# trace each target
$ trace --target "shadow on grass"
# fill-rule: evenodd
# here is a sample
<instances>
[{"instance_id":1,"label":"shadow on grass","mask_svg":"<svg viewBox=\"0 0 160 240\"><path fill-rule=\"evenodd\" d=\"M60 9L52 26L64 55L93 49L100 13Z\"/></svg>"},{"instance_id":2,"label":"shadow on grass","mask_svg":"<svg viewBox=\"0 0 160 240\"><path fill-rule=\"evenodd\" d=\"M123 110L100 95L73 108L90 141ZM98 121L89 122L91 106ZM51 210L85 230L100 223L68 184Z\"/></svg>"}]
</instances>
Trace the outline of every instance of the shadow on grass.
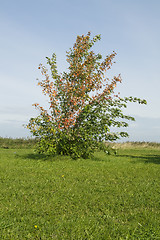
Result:
<instances>
[{"instance_id":1,"label":"shadow on grass","mask_svg":"<svg viewBox=\"0 0 160 240\"><path fill-rule=\"evenodd\" d=\"M68 156L54 155L41 154L33 153L29 153L31 154L26 154L20 155L16 154L16 157L19 158L26 160L34 160L39 161L37 160L46 161L64 161L69 160L69 157Z\"/></svg>"},{"instance_id":2,"label":"shadow on grass","mask_svg":"<svg viewBox=\"0 0 160 240\"><path fill-rule=\"evenodd\" d=\"M133 163L141 162L145 163L149 163L160 164L160 155L150 155L142 156L128 155L121 155L121 157L124 157L131 158Z\"/></svg>"},{"instance_id":3,"label":"shadow on grass","mask_svg":"<svg viewBox=\"0 0 160 240\"><path fill-rule=\"evenodd\" d=\"M105 161L109 162L119 157L129 158L133 164L134 163L142 162L147 164L148 163L160 164L160 155L142 155L144 156L138 155L132 155L128 154L124 155L107 155L101 152L99 153L95 153L90 159L90 160L95 161L103 162ZM16 158L20 158L26 160L32 160L39 161L37 160L46 161L53 161L51 162L60 161L67 161L69 160L76 161L69 156L57 155L38 154L36 153L29 153L27 154L16 154L15 156ZM86 159L86 161L89 160L89 159Z\"/></svg>"},{"instance_id":4,"label":"shadow on grass","mask_svg":"<svg viewBox=\"0 0 160 240\"><path fill-rule=\"evenodd\" d=\"M70 160L71 161L83 160L85 159L81 158L74 159L69 156L63 155L54 155L40 154L34 153L30 153L28 154L16 154L15 157L18 158L26 160L44 161L53 161L51 162L60 161L66 161ZM88 161L86 160L98 161L102 161L100 162L106 161L106 157L106 155L101 154L101 156L99 156L96 154L95 154L91 157L84 160ZM109 162L110 160L110 158L107 159Z\"/></svg>"}]
</instances>

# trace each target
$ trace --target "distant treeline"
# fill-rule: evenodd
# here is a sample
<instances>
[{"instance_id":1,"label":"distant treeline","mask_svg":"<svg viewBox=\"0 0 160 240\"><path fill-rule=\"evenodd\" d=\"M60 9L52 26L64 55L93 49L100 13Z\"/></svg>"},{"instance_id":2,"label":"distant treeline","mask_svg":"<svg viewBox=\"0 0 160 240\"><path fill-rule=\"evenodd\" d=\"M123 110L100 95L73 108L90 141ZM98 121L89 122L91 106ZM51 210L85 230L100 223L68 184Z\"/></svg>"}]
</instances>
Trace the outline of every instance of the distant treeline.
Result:
<instances>
[{"instance_id":1,"label":"distant treeline","mask_svg":"<svg viewBox=\"0 0 160 240\"><path fill-rule=\"evenodd\" d=\"M23 149L24 148L28 149L30 148L34 148L36 143L39 140L37 140L33 138L13 138L4 138L0 137L0 148L9 149L14 149L19 148ZM129 142L117 143L113 143L107 142L106 145L107 145L114 148L118 149L119 148L137 148L141 147L143 148L147 147L156 148L160 148L160 143L152 142Z\"/></svg>"},{"instance_id":2,"label":"distant treeline","mask_svg":"<svg viewBox=\"0 0 160 240\"><path fill-rule=\"evenodd\" d=\"M34 148L35 145L37 141L36 139L30 138L24 139L26 138L15 138L17 139L9 138L4 138L0 137L0 148L9 149L25 148Z\"/></svg>"}]
</instances>

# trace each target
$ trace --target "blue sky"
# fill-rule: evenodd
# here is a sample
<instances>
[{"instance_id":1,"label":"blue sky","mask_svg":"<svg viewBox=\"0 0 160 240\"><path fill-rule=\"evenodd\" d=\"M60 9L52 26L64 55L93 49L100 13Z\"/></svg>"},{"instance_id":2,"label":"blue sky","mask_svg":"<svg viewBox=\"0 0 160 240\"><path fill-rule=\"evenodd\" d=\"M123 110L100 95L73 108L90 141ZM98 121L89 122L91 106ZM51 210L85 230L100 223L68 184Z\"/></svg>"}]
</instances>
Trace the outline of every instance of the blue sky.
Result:
<instances>
[{"instance_id":1,"label":"blue sky","mask_svg":"<svg viewBox=\"0 0 160 240\"><path fill-rule=\"evenodd\" d=\"M102 40L96 44L94 49L96 53L100 52L104 56L110 53L114 50L117 52L116 62L109 74L111 76L121 73L123 81L116 90L121 91L121 96L134 96L143 98L147 100L148 106L133 104L129 104L125 112L136 117L137 121L130 124L128 131L130 135L129 141L153 141L160 142L160 112L159 108L160 100L160 69L159 65L160 45L160 13L159 15L160 4L160 0L115 0L111 1L105 0L67 0L30 0L26 1L18 0L0 0L0 32L1 30L0 47L0 136L5 137L25 137L30 136L28 131L21 126L27 123L30 117L36 116L37 112L32 106L36 101L45 107L47 99L42 95L41 90L37 85L36 78L42 78L38 69L39 63L46 64L45 57L51 56L54 51L57 56L57 62L59 71L63 71L67 69L67 64L65 60L66 51L73 46L77 35L87 34L90 30L92 35L101 34Z\"/></svg>"}]
</instances>

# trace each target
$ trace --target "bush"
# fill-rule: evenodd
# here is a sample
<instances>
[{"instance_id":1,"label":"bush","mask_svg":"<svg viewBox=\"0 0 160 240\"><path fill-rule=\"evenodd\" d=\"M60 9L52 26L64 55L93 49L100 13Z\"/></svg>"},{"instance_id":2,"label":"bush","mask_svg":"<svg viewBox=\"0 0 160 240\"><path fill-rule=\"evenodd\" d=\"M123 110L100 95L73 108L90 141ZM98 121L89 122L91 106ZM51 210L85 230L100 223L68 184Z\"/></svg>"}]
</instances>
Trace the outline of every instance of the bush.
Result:
<instances>
[{"instance_id":1,"label":"bush","mask_svg":"<svg viewBox=\"0 0 160 240\"><path fill-rule=\"evenodd\" d=\"M123 120L134 120L134 118L123 114L122 109L127 107L126 103L129 101L132 102L137 102L142 104L146 104L146 101L138 98L128 97L130 98L120 98L119 95L115 95L114 90L121 81L121 75L115 76L110 80L107 78L105 72L111 68L116 54L115 52L107 56L102 60L102 54L95 54L91 49L94 45L101 38L99 34L92 39L89 32L86 36L77 36L76 42L73 47L67 53L67 62L69 63L68 72L65 72L58 74L56 62L56 56L54 53L51 58L47 57L47 62L50 66L51 74L53 81L51 81L46 67L40 64L39 67L43 76L44 74L45 79L41 81L38 80L38 85L40 85L43 93L49 97L49 110L47 111L37 103L33 105L40 111L40 115L35 118L31 118L27 126L31 133L39 139L37 150L40 153L44 153L70 155L74 158L80 157L87 158L97 149L102 149L106 152L106 148L103 144L104 141L113 141L122 137L126 137L128 136L127 132L112 133L110 130L111 127L127 127L128 123Z\"/></svg>"}]
</instances>

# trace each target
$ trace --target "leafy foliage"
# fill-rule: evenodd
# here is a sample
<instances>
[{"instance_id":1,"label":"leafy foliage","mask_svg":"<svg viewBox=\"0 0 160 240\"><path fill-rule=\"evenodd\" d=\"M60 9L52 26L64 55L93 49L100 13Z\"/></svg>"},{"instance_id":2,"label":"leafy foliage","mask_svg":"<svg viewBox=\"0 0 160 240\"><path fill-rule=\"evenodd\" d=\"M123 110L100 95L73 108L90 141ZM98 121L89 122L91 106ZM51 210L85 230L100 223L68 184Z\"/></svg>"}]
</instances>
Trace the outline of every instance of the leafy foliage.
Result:
<instances>
[{"instance_id":1,"label":"leafy foliage","mask_svg":"<svg viewBox=\"0 0 160 240\"><path fill-rule=\"evenodd\" d=\"M42 153L70 155L74 158L80 157L87 158L98 148L105 150L103 143L103 141L113 141L119 138L128 136L129 135L125 132L114 133L110 131L110 127L127 127L128 123L123 119L134 120L134 118L123 114L122 109L127 107L126 103L129 101L131 102L146 103L146 101L138 98L128 97L130 98L121 98L117 95L114 94L114 90L121 81L121 76L115 76L110 81L106 76L106 71L110 69L116 54L115 52L107 56L102 60L102 54L95 54L91 49L96 42L101 39L100 34L91 39L90 32L85 36L78 36L74 45L67 53L67 61L69 65L68 72L58 73L56 62L56 56L54 53L51 58L47 57L47 62L50 66L51 71L52 81L50 79L47 68L41 64L38 66L45 79L37 82L40 85L44 94L49 96L49 110L47 111L37 103L33 105L40 111L40 115L35 118L31 118L27 127L39 140L37 147L38 152Z\"/></svg>"}]
</instances>

